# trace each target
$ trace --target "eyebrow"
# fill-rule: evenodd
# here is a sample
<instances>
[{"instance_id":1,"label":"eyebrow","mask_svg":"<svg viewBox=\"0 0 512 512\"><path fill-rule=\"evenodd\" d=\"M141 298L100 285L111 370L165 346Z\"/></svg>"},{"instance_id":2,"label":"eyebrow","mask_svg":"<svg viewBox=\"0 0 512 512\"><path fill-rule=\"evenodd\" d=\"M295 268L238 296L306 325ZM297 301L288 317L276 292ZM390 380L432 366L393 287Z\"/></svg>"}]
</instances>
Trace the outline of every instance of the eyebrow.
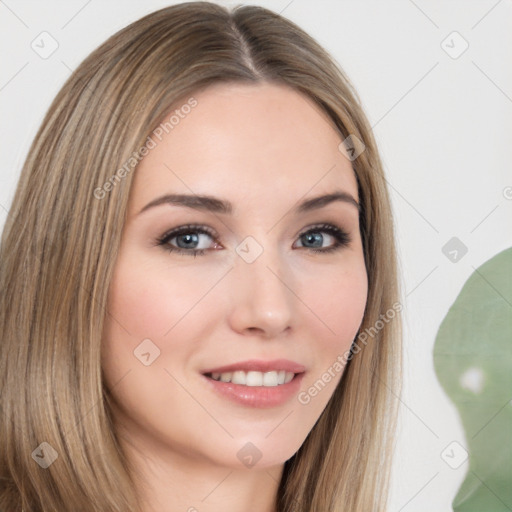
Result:
<instances>
[{"instance_id":1,"label":"eyebrow","mask_svg":"<svg viewBox=\"0 0 512 512\"><path fill-rule=\"evenodd\" d=\"M139 215L151 208L167 204L189 208L197 210L217 213L222 214L232 214L233 210L233 205L229 201L206 195L170 194L166 194L151 201L139 211ZM341 190L337 190L329 194L323 195L308 199L302 202L293 209L297 213L303 213L322 208L332 203L337 201L353 205L359 212L360 206L351 194Z\"/></svg>"}]
</instances>

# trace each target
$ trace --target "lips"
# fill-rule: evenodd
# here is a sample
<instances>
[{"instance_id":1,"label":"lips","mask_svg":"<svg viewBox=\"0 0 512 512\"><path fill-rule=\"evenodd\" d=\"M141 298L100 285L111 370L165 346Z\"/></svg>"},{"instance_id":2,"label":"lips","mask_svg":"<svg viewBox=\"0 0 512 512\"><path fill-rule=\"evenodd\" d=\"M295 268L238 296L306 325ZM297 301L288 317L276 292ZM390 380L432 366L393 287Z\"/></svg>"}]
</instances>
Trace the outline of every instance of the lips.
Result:
<instances>
[{"instance_id":1,"label":"lips","mask_svg":"<svg viewBox=\"0 0 512 512\"><path fill-rule=\"evenodd\" d=\"M293 361L285 359L277 359L275 360L249 360L222 366L214 367L200 372L204 375L212 375L213 373L218 374L240 371L248 372L253 371L264 373L274 371L278 372L283 371L290 373L299 374L305 372L305 367L302 365Z\"/></svg>"},{"instance_id":2,"label":"lips","mask_svg":"<svg viewBox=\"0 0 512 512\"><path fill-rule=\"evenodd\" d=\"M273 360L247 360L228 365L210 368L201 372L205 382L217 395L228 399L236 404L254 408L270 408L282 405L291 400L299 391L302 379L306 370L303 365L287 359L277 359Z\"/></svg>"},{"instance_id":3,"label":"lips","mask_svg":"<svg viewBox=\"0 0 512 512\"><path fill-rule=\"evenodd\" d=\"M209 389L217 395L239 406L264 409L281 406L289 402L296 396L300 389L302 379L306 373L295 374L290 372L286 375L293 376L290 380L282 384L274 385L275 381L269 386L265 385L253 385L255 386L242 385L232 382L225 382L216 380L206 375L202 375L202 379ZM221 375L229 375L229 373Z\"/></svg>"}]
</instances>

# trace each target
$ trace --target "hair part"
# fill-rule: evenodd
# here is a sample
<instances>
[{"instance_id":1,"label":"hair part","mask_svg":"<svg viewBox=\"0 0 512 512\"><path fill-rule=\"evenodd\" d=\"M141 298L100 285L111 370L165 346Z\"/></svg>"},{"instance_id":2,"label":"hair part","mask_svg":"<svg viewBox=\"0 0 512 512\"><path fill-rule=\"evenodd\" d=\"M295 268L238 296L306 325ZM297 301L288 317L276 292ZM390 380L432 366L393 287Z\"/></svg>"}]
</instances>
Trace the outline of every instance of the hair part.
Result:
<instances>
[{"instance_id":1,"label":"hair part","mask_svg":"<svg viewBox=\"0 0 512 512\"><path fill-rule=\"evenodd\" d=\"M327 114L343 137L353 134L364 143L365 149L352 164L358 183L361 207L360 226L369 285L367 304L360 330L372 329L381 314L392 308L399 298L392 214L380 157L357 94L339 66L309 35L287 19L258 6L238 6L231 11L206 1L178 4L149 14L113 35L81 63L64 85L50 107L28 153L3 232L0 250L0 332L0 376L2 385L0 431L0 510L44 512L58 511L116 512L142 510L133 485L134 472L114 433L109 394L104 387L101 368L101 341L109 286L118 252L133 174L128 170L121 179L113 179L114 173L128 162L171 110L202 89L219 82L270 83L283 84L309 97ZM386 506L401 366L400 318L398 314L347 362L343 376L320 418L296 454L286 462L276 504L278 512L384 511ZM44 442L58 452L58 460L44 471L33 461L32 452ZM108 193L99 200L93 192L109 181Z\"/></svg>"}]
</instances>

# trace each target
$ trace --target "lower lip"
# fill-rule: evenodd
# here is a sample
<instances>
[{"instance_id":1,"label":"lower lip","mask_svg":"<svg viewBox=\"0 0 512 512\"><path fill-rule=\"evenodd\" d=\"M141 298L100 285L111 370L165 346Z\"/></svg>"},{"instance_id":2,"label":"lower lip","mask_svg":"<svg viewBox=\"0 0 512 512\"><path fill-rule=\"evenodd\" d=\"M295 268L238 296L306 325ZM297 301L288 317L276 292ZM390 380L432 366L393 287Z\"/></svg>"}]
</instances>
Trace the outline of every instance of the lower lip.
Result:
<instances>
[{"instance_id":1,"label":"lower lip","mask_svg":"<svg viewBox=\"0 0 512 512\"><path fill-rule=\"evenodd\" d=\"M259 408L266 408L278 406L285 403L298 393L304 373L296 374L291 381L285 384L270 387L260 386L247 386L217 381L204 375L202 376L214 390L223 396L239 404L250 407Z\"/></svg>"}]
</instances>

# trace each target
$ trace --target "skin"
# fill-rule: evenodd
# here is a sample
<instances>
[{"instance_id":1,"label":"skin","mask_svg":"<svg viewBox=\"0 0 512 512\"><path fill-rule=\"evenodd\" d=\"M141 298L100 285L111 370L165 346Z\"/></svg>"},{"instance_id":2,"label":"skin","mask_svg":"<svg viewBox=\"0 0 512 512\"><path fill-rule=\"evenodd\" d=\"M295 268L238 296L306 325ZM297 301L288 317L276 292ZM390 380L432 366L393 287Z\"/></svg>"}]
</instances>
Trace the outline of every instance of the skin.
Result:
<instances>
[{"instance_id":1,"label":"skin","mask_svg":"<svg viewBox=\"0 0 512 512\"><path fill-rule=\"evenodd\" d=\"M106 384L114 399L114 418L120 439L141 480L139 491L144 500L144 512L211 511L237 512L244 510L272 512L284 462L295 454L320 416L341 377L341 371L305 406L295 396L283 405L261 409L236 404L217 394L204 381L201 370L250 359L288 358L307 367L300 389L305 392L350 347L361 323L367 298L367 279L356 206L339 200L311 212L293 213L295 203L340 189L358 199L356 179L349 160L337 149L343 139L329 118L309 99L284 85L217 84L194 94L199 104L143 158L134 177L120 250L109 292L109 305L103 340L102 364ZM166 251L156 240L171 229L190 223L206 225L219 236L199 235L199 247L207 250L198 257ZM167 193L212 195L233 202L233 214L212 213L165 203L139 213L146 204ZM320 229L312 230L320 242L309 241L301 234L318 223L330 223L346 231L351 238L349 244L329 253L314 252L311 247L324 249L336 244L333 236ZM250 265L234 250L249 235L264 249L261 255ZM133 355L143 339L150 339L161 352L148 367ZM254 467L245 467L236 453L250 441L263 455ZM178 248L178 238L168 244Z\"/></svg>"}]
</instances>

